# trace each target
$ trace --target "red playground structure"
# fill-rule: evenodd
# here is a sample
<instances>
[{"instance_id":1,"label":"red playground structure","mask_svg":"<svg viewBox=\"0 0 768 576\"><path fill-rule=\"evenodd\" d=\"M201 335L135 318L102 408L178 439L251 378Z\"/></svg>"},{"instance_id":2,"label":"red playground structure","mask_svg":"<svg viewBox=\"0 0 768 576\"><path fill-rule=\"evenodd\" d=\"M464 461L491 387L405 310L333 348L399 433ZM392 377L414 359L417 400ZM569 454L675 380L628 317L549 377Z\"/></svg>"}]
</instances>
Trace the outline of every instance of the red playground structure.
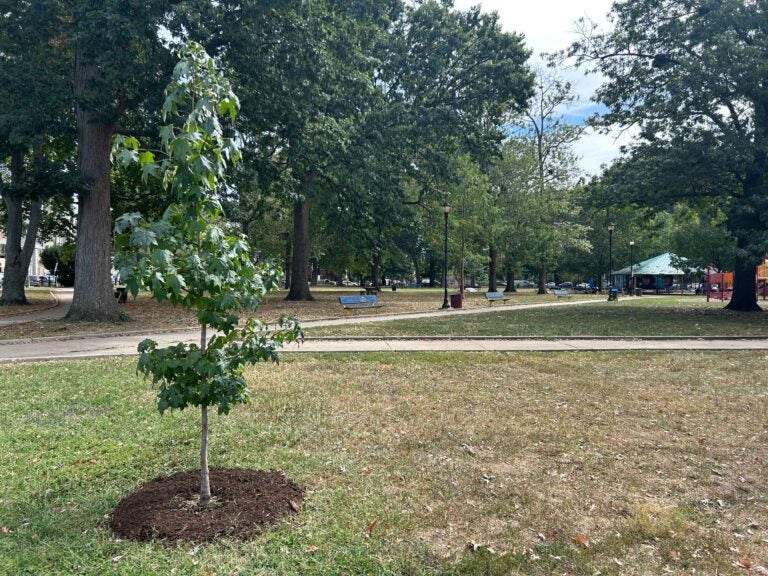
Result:
<instances>
[{"instance_id":1,"label":"red playground structure","mask_svg":"<svg viewBox=\"0 0 768 576\"><path fill-rule=\"evenodd\" d=\"M733 288L733 272L713 272L711 267L707 267L706 272L705 288L706 298L708 302L712 299L722 301L731 299ZM756 267L756 284L755 289L758 296L765 300L768 296L768 256L766 256L761 264Z\"/></svg>"}]
</instances>

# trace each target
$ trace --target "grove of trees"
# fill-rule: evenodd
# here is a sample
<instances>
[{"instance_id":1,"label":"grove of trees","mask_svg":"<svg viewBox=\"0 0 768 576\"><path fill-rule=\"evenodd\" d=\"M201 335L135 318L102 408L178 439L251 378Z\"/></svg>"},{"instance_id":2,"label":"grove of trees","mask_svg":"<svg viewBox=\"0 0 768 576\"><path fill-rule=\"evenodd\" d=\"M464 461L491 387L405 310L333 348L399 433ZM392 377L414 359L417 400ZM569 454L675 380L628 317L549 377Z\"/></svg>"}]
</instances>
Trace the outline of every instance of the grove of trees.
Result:
<instances>
[{"instance_id":1,"label":"grove of trees","mask_svg":"<svg viewBox=\"0 0 768 576\"><path fill-rule=\"evenodd\" d=\"M603 32L584 23L582 39L563 54L582 67L601 73L604 82L595 97L604 107L594 124L638 130L637 143L599 176L586 182L572 148L585 129L564 120L574 94L558 69L532 70L523 36L502 30L497 14L454 10L452 0L221 0L131 1L39 0L31 3L0 0L0 180L7 250L1 304L22 304L31 248L39 235L75 242L74 297L69 319L113 320L120 318L111 287L114 218L129 211L159 220L173 198L164 182L149 178L153 163L115 163L114 138L137 138L147 150L159 150L163 87L175 64L174 48L189 40L199 42L231 82L241 108L234 128L243 159L216 191L224 218L249 238L254 260L281 263L289 300L312 300L312 286L321 270L335 280L350 278L378 285L388 278L439 279L442 259L442 203L450 202L449 263L461 286L504 278L510 291L516 278L535 278L541 292L552 277L601 281L609 271L607 224L615 224L613 263L627 264L629 239L636 242L636 260L671 250L699 264L736 270L736 291L728 308L755 311L754 267L768 247L765 229L768 96L762 70L768 48L768 19L762 4L753 0L647 0L617 2L613 8L613 28Z\"/></svg>"}]
</instances>

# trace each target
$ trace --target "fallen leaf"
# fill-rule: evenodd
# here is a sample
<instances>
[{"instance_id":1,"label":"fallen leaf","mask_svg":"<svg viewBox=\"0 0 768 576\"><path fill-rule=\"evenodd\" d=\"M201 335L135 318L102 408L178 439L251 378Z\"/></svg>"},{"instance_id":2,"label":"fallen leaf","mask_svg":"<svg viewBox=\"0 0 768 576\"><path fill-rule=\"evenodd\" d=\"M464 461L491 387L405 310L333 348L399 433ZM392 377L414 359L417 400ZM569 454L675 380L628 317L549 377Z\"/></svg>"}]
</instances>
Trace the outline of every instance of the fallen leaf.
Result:
<instances>
[{"instance_id":1,"label":"fallen leaf","mask_svg":"<svg viewBox=\"0 0 768 576\"><path fill-rule=\"evenodd\" d=\"M307 547L305 551L309 554L313 554L318 551L319 547L315 545L311 545Z\"/></svg>"},{"instance_id":2,"label":"fallen leaf","mask_svg":"<svg viewBox=\"0 0 768 576\"><path fill-rule=\"evenodd\" d=\"M462 444L461 446L466 453L471 456L474 457L476 456L476 451L473 447L468 445L469 444Z\"/></svg>"},{"instance_id":3,"label":"fallen leaf","mask_svg":"<svg viewBox=\"0 0 768 576\"><path fill-rule=\"evenodd\" d=\"M367 467L365 467L364 469L363 467L362 473L365 477L366 476L370 475L370 469Z\"/></svg>"},{"instance_id":4,"label":"fallen leaf","mask_svg":"<svg viewBox=\"0 0 768 576\"><path fill-rule=\"evenodd\" d=\"M370 537L372 532L377 525L378 525L379 521L377 518L374 518L367 526L365 530L365 535L366 537Z\"/></svg>"},{"instance_id":5,"label":"fallen leaf","mask_svg":"<svg viewBox=\"0 0 768 576\"><path fill-rule=\"evenodd\" d=\"M3 526L1 529L1 530L3 534L7 534L9 533L9 529L7 527Z\"/></svg>"},{"instance_id":6,"label":"fallen leaf","mask_svg":"<svg viewBox=\"0 0 768 576\"><path fill-rule=\"evenodd\" d=\"M586 548L589 548L590 544L589 540L586 536L578 534L573 536L572 535L572 540L576 543Z\"/></svg>"},{"instance_id":7,"label":"fallen leaf","mask_svg":"<svg viewBox=\"0 0 768 576\"><path fill-rule=\"evenodd\" d=\"M681 553L676 550L673 549L669 551L669 555L672 559L676 560L680 560L681 558Z\"/></svg>"},{"instance_id":8,"label":"fallen leaf","mask_svg":"<svg viewBox=\"0 0 768 576\"><path fill-rule=\"evenodd\" d=\"M733 563L733 566L746 569L750 569L752 564L750 560L745 558Z\"/></svg>"},{"instance_id":9,"label":"fallen leaf","mask_svg":"<svg viewBox=\"0 0 768 576\"><path fill-rule=\"evenodd\" d=\"M116 563L120 561L123 557L123 555L118 555L111 558L111 562Z\"/></svg>"},{"instance_id":10,"label":"fallen leaf","mask_svg":"<svg viewBox=\"0 0 768 576\"><path fill-rule=\"evenodd\" d=\"M292 510L296 511L294 512L298 512L300 511L300 507L298 503L297 502L293 500L289 500L289 504Z\"/></svg>"}]
</instances>

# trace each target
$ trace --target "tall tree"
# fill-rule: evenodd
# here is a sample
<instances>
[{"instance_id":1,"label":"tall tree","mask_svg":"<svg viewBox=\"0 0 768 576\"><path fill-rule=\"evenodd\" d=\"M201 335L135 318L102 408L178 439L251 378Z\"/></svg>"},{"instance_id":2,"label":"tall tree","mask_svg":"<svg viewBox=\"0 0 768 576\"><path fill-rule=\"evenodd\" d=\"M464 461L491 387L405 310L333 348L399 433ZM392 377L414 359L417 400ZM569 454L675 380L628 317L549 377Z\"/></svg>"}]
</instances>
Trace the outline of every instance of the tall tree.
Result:
<instances>
[{"instance_id":1,"label":"tall tree","mask_svg":"<svg viewBox=\"0 0 768 576\"><path fill-rule=\"evenodd\" d=\"M748 312L758 309L755 292L755 265L768 246L766 216L768 153L768 84L764 64L768 57L768 12L764 2L752 0L637 0L614 3L612 10L613 30L601 34L594 26L584 28L584 37L568 51L582 64L603 74L606 79L595 98L609 108L599 121L605 125L638 126L643 143L634 151L635 167L642 162L655 170L654 177L659 187L645 191L677 196L682 184L687 193L729 199L726 210L728 225L737 242L733 298L726 308Z\"/></svg>"},{"instance_id":2,"label":"tall tree","mask_svg":"<svg viewBox=\"0 0 768 576\"><path fill-rule=\"evenodd\" d=\"M68 104L69 70L62 55L67 50L60 28L60 10L55 2L43 1L19 10L16 2L1 2L0 10L4 17L0 21L0 144L0 159L8 159L8 181L0 180L0 189L7 219L3 226L6 232L6 260L0 304L25 304L24 284L36 243L45 200L57 193L64 194L73 190L66 173L72 169L66 165L67 156L72 150L70 145L61 143L72 139L66 125L71 118Z\"/></svg>"},{"instance_id":3,"label":"tall tree","mask_svg":"<svg viewBox=\"0 0 768 576\"><path fill-rule=\"evenodd\" d=\"M536 73L535 92L526 111L519 119L514 137L523 140L532 148L536 171L536 177L534 183L536 194L529 205L533 212L533 225L537 231L532 238L536 244L532 252L538 256L538 290L540 294L546 293L546 272L567 254L567 249L578 246L588 249L588 244L585 240L585 230L575 219L577 205L571 196L578 174L577 160L572 145L582 135L583 127L567 123L563 118L564 109L574 100L573 92L569 83L561 81L556 75L541 70Z\"/></svg>"}]
</instances>

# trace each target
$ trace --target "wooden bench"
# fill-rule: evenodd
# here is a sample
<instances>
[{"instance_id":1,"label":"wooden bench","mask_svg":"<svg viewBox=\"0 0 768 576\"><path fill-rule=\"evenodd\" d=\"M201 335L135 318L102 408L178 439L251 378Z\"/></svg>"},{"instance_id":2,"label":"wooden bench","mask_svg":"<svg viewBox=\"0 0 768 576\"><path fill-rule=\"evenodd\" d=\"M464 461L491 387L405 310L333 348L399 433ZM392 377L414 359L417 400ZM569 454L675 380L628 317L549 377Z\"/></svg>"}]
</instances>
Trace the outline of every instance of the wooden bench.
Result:
<instances>
[{"instance_id":1,"label":"wooden bench","mask_svg":"<svg viewBox=\"0 0 768 576\"><path fill-rule=\"evenodd\" d=\"M571 298L573 295L566 290L558 289L554 289L550 292L557 298Z\"/></svg>"},{"instance_id":2,"label":"wooden bench","mask_svg":"<svg viewBox=\"0 0 768 576\"><path fill-rule=\"evenodd\" d=\"M363 309L379 307L383 306L384 304L377 301L377 295L362 295L358 296L339 296L339 303L346 309Z\"/></svg>"},{"instance_id":3,"label":"wooden bench","mask_svg":"<svg viewBox=\"0 0 768 576\"><path fill-rule=\"evenodd\" d=\"M498 291L494 292L485 292L485 296L491 306L495 302L501 301L505 302L511 298L505 297L503 293Z\"/></svg>"}]
</instances>

